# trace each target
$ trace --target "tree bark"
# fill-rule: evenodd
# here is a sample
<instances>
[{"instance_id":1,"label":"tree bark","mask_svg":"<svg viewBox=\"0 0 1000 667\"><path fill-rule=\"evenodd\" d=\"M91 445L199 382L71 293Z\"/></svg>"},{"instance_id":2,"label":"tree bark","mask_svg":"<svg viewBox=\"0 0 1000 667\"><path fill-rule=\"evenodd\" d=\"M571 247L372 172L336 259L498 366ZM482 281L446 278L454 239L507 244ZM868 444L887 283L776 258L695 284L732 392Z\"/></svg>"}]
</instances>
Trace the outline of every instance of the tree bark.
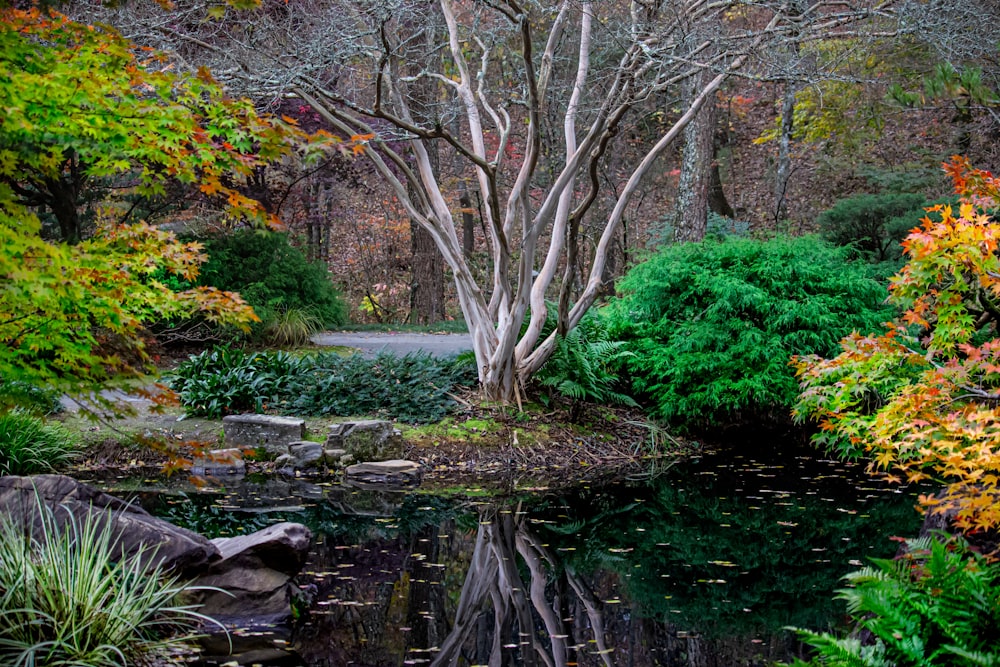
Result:
<instances>
[{"instance_id":1,"label":"tree bark","mask_svg":"<svg viewBox=\"0 0 1000 667\"><path fill-rule=\"evenodd\" d=\"M444 261L431 234L422 227L419 222L411 217L410 224L411 249L410 310L408 319L411 324L427 324L442 321L445 315ZM423 125L432 125L438 121L434 103L437 84L429 78L420 77L409 86L409 91L414 119ZM433 54L439 32L438 27L441 23L436 3L429 0L426 5L423 47L412 59L413 69L417 72L427 64L429 54ZM436 143L429 150L431 163L434 173L440 175L440 161Z\"/></svg>"},{"instance_id":2,"label":"tree bark","mask_svg":"<svg viewBox=\"0 0 1000 667\"><path fill-rule=\"evenodd\" d=\"M788 219L787 190L791 172L791 140L794 127L794 107L796 87L792 81L786 81L782 106L782 119L776 170L774 219L775 223Z\"/></svg>"},{"instance_id":3,"label":"tree bark","mask_svg":"<svg viewBox=\"0 0 1000 667\"><path fill-rule=\"evenodd\" d=\"M411 255L410 310L409 321L414 324L428 324L445 320L444 262L432 236L418 224L411 220L410 228L411 236Z\"/></svg>"},{"instance_id":4,"label":"tree bark","mask_svg":"<svg viewBox=\"0 0 1000 667\"><path fill-rule=\"evenodd\" d=\"M685 129L680 178L674 216L675 221L673 237L674 242L682 243L703 240L706 231L713 172L715 130L718 118L718 109L714 99L706 103L695 118ZM692 99L701 86L704 75L695 78L687 94Z\"/></svg>"}]
</instances>

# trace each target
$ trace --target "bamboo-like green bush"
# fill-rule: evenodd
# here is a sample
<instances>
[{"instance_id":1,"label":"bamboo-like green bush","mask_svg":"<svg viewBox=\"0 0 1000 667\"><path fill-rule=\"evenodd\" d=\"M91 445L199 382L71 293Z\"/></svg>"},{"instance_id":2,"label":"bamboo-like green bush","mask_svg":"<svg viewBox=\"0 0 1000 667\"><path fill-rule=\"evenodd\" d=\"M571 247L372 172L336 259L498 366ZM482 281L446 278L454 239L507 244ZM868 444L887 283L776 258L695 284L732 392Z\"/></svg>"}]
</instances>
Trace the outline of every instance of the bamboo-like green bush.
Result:
<instances>
[{"instance_id":1,"label":"bamboo-like green bush","mask_svg":"<svg viewBox=\"0 0 1000 667\"><path fill-rule=\"evenodd\" d=\"M669 246L632 269L618 285L619 296L604 311L611 339L625 340L630 355L622 358L623 374L631 378L633 395L644 400L654 416L681 427L723 426L753 420L786 420L798 394L798 385L788 361L795 354L835 352L839 339L855 330L865 333L880 330L881 323L891 318L894 311L884 303L888 293L886 286L873 279L871 266L849 260L847 249L834 247L812 236L761 241L735 238Z\"/></svg>"},{"instance_id":2,"label":"bamboo-like green bush","mask_svg":"<svg viewBox=\"0 0 1000 667\"><path fill-rule=\"evenodd\" d=\"M48 421L21 409L15 409L5 413L0 413L0 476L14 474L31 474L52 471L68 461L74 456L78 438L59 423Z\"/></svg>"},{"instance_id":3,"label":"bamboo-like green bush","mask_svg":"<svg viewBox=\"0 0 1000 667\"><path fill-rule=\"evenodd\" d=\"M189 640L197 623L210 620L188 607L176 605L173 600L184 588L175 578L165 578L158 568L145 569L138 554L122 559L109 530L103 530L104 516L92 514L81 520L58 521L49 509L40 507L41 528L30 536L7 515L0 516L0 665L7 667L90 667L174 664Z\"/></svg>"}]
</instances>

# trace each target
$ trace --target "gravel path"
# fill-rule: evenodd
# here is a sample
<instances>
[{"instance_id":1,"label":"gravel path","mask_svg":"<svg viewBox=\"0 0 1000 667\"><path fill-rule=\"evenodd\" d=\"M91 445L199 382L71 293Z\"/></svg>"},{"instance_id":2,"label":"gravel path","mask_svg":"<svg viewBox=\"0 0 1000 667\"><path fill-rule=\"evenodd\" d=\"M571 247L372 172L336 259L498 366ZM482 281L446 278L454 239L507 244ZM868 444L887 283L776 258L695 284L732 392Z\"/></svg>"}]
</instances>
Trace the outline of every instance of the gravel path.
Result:
<instances>
[{"instance_id":1,"label":"gravel path","mask_svg":"<svg viewBox=\"0 0 1000 667\"><path fill-rule=\"evenodd\" d=\"M393 332L326 332L312 336L312 341L318 345L351 347L359 350L366 356L373 356L382 350L399 355L404 355L411 352L423 351L435 356L446 356L460 353L472 349L471 335L467 334L391 333Z\"/></svg>"}]
</instances>

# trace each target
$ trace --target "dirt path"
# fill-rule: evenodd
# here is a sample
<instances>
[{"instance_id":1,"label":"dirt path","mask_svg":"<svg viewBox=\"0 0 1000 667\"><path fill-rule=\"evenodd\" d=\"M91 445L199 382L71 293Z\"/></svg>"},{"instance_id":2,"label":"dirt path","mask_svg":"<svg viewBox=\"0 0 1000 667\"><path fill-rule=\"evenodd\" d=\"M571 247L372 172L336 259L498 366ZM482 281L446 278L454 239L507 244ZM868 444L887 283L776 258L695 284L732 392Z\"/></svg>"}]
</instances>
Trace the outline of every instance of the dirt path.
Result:
<instances>
[{"instance_id":1,"label":"dirt path","mask_svg":"<svg viewBox=\"0 0 1000 667\"><path fill-rule=\"evenodd\" d=\"M316 345L331 346L340 346L358 349L365 356L373 356L382 350L398 355L404 355L411 352L423 351L435 356L446 356L460 353L472 349L471 335L466 334L400 333L392 332L326 332L312 336L312 340Z\"/></svg>"}]
</instances>

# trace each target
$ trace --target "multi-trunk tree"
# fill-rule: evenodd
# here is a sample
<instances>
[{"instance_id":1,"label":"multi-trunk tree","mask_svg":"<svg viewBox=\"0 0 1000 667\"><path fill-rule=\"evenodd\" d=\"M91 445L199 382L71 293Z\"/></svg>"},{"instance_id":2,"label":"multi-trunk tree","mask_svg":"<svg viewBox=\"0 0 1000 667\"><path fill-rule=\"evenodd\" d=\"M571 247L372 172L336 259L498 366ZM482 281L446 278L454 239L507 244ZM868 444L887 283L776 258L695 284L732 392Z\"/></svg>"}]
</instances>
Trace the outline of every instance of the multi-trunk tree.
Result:
<instances>
[{"instance_id":1,"label":"multi-trunk tree","mask_svg":"<svg viewBox=\"0 0 1000 667\"><path fill-rule=\"evenodd\" d=\"M480 380L487 396L513 401L523 384L551 355L558 336L573 328L608 285L608 256L624 221L634 212L642 181L728 78L740 73L761 76L762 55L782 44L856 35L863 21L887 16L888 1L856 0L835 4L820 2L789 15L783 2L688 1L596 3L564 0L438 1L432 10L442 21L428 19L429 4L415 1L312 0L293 3L266 2L254 13L228 15L213 24L198 1L188 0L165 14L124 3L109 16L140 38L171 46L187 64L208 63L217 77L263 101L293 96L307 102L344 136L369 136L363 152L413 220L429 233L452 276L463 313L472 335ZM488 239L490 266L481 272L463 252L461 181L474 185ZM654 136L641 136L632 165L623 173L605 171L620 149L615 137L661 111ZM558 325L543 339L547 299L557 303ZM440 163L454 159L464 165L458 177L443 178ZM443 26L440 39L428 43L424 33L432 25ZM415 44L434 52L413 62ZM689 96L679 93L687 81L698 81Z\"/></svg>"}]
</instances>

